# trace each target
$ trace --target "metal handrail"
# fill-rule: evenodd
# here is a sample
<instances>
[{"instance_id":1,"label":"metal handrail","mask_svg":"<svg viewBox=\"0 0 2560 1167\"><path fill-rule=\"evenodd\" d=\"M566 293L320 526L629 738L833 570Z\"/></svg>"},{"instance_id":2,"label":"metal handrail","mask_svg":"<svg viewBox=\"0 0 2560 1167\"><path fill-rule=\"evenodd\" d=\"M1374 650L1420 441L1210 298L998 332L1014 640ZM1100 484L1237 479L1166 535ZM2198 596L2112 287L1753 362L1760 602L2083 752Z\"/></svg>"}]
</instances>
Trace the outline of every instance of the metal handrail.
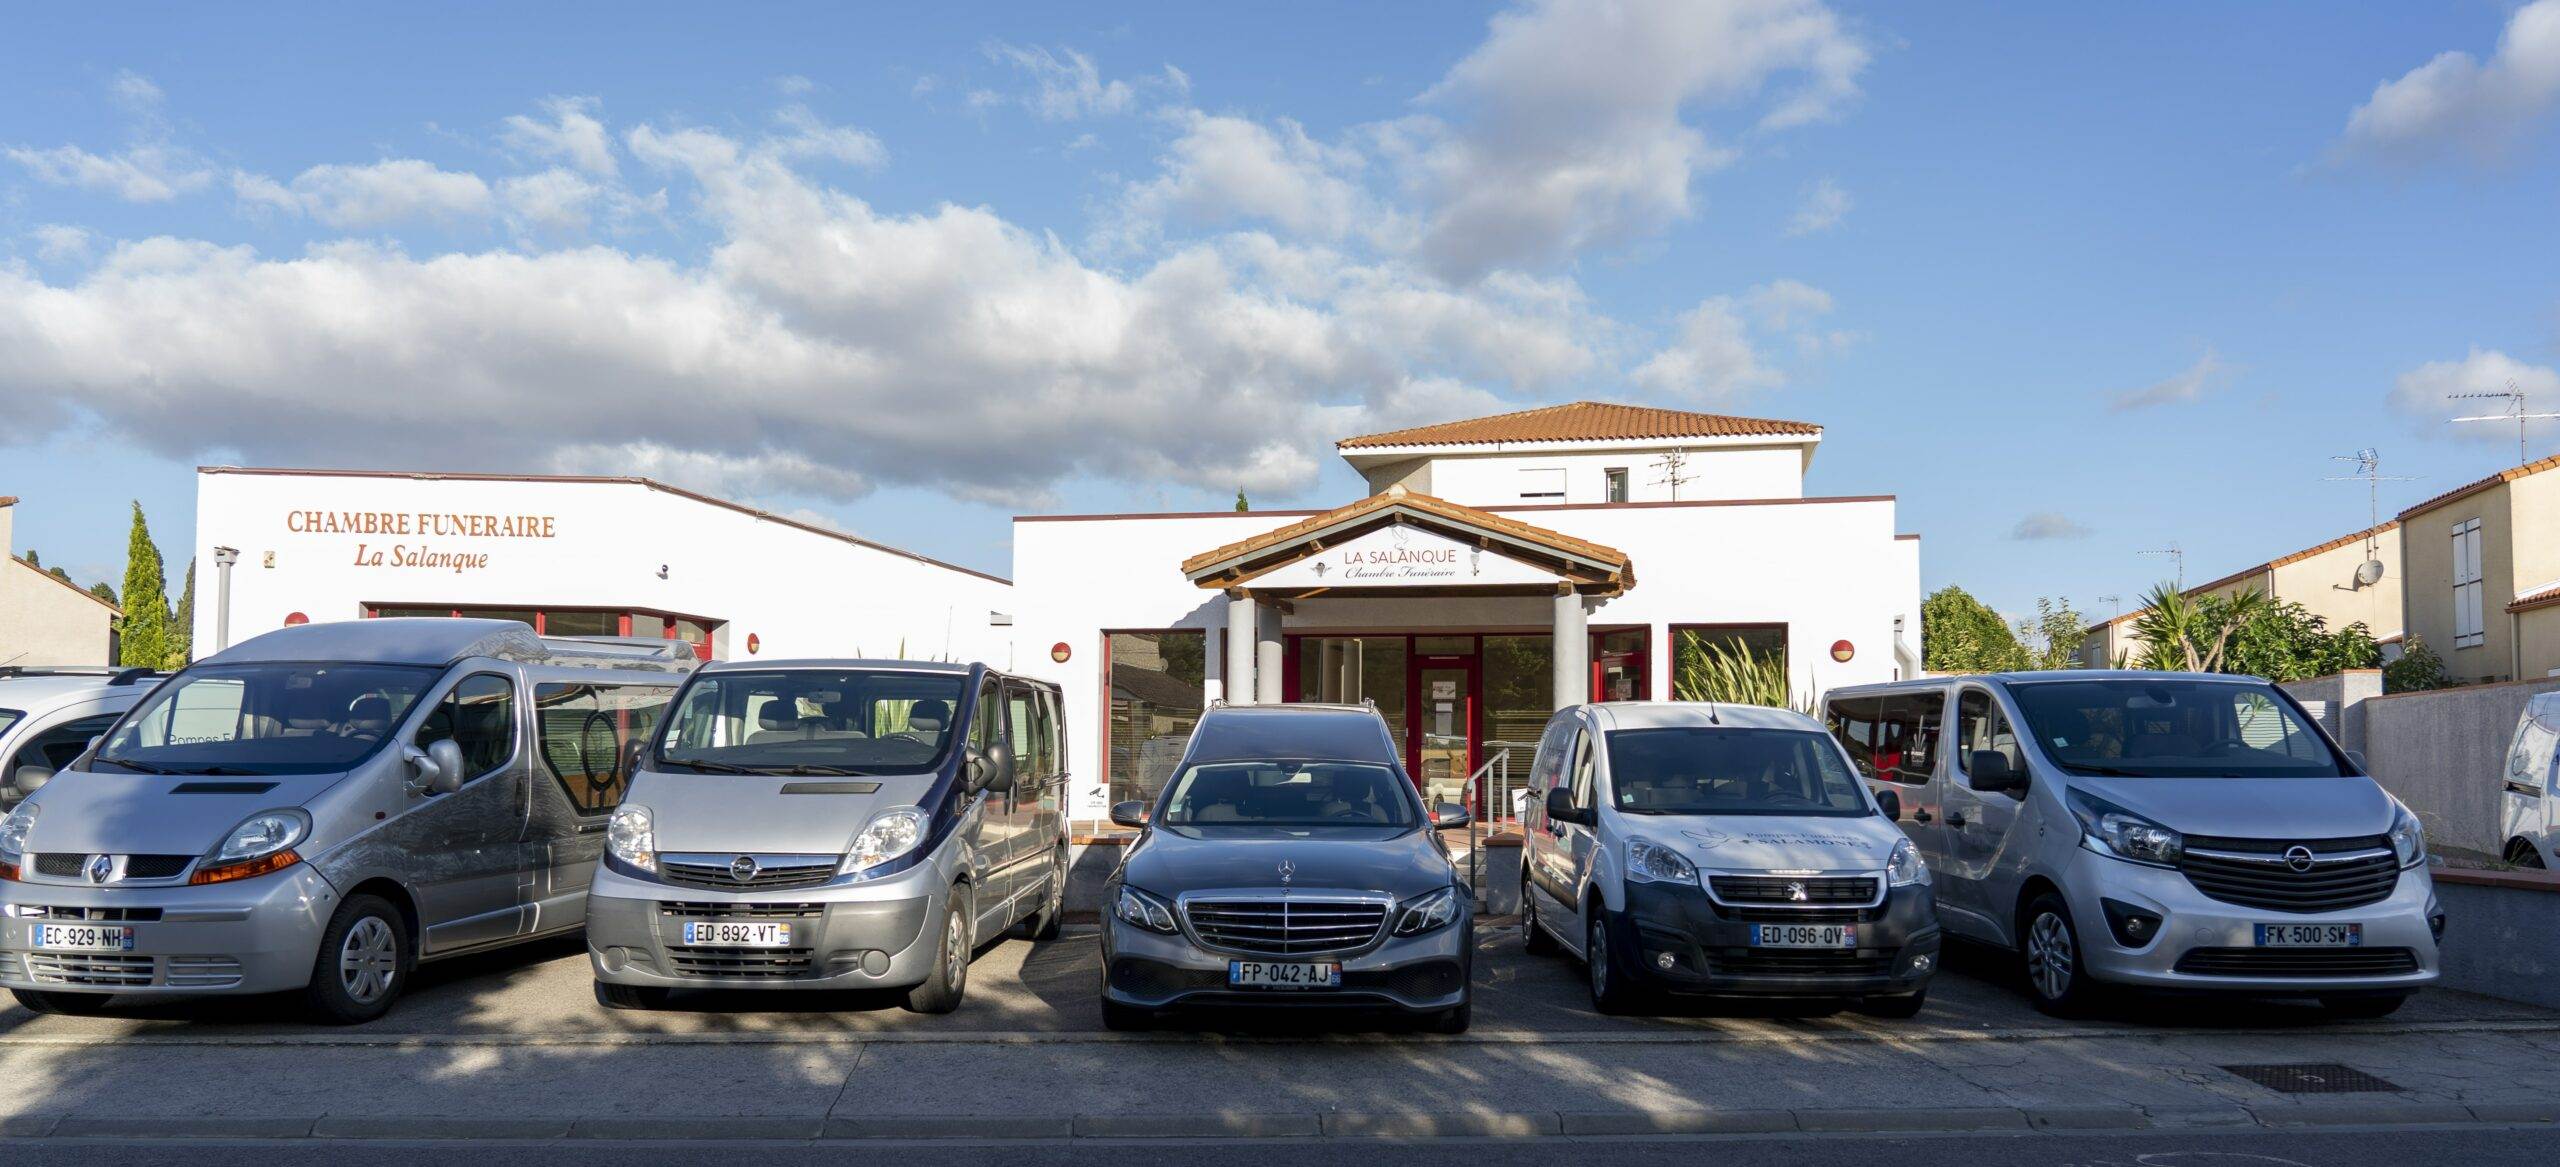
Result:
<instances>
[{"instance_id":1,"label":"metal handrail","mask_svg":"<svg viewBox=\"0 0 2560 1167\"><path fill-rule=\"evenodd\" d=\"M1469 827L1469 885L1471 893L1480 901L1483 895L1481 858L1485 836L1486 820L1490 815L1474 815L1475 795L1481 781L1489 775L1499 773L1502 785L1508 786L1510 747L1506 744L1476 768L1463 783L1460 792L1460 803L1471 811ZM1488 813L1494 808L1489 800L1484 804Z\"/></svg>"}]
</instances>

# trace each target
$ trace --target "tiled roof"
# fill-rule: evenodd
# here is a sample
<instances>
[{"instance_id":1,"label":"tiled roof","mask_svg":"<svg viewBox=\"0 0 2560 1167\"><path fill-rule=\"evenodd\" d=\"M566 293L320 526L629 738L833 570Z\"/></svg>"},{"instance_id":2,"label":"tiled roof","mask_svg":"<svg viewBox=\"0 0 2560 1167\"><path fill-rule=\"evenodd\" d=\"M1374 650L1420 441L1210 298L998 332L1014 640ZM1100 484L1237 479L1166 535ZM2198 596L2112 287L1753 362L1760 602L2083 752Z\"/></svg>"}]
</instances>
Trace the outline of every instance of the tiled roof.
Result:
<instances>
[{"instance_id":1,"label":"tiled roof","mask_svg":"<svg viewBox=\"0 0 2560 1167\"><path fill-rule=\"evenodd\" d=\"M2554 455L2499 472L2422 501L2401 511L2399 517L2405 519L2413 515L2436 508L2503 483L2507 483L2560 467L2560 455Z\"/></svg>"},{"instance_id":2,"label":"tiled roof","mask_svg":"<svg viewBox=\"0 0 2560 1167\"><path fill-rule=\"evenodd\" d=\"M1600 402L1582 401L1479 418L1348 438L1336 443L1339 450L1416 445L1473 445L1527 442L1601 441L1764 436L1820 437L1823 427L1803 422L1749 418Z\"/></svg>"},{"instance_id":3,"label":"tiled roof","mask_svg":"<svg viewBox=\"0 0 2560 1167\"><path fill-rule=\"evenodd\" d=\"M1533 547L1603 564L1612 576L1625 577L1630 559L1621 551L1513 519L1398 487L1188 558L1180 565L1185 574L1197 578L1202 571L1283 547L1331 528L1399 507L1424 515L1499 533ZM1206 586L1215 586L1211 580L1200 580Z\"/></svg>"},{"instance_id":4,"label":"tiled roof","mask_svg":"<svg viewBox=\"0 0 2560 1167\"><path fill-rule=\"evenodd\" d=\"M2396 518L2365 530L2360 530L2290 554L2231 573L2211 581L2184 589L2183 595L2196 597L2250 577L2314 557L2396 529L2400 522ZM2149 610L2146 606L2091 626L2093 630L2137 619Z\"/></svg>"},{"instance_id":5,"label":"tiled roof","mask_svg":"<svg viewBox=\"0 0 2560 1167\"><path fill-rule=\"evenodd\" d=\"M2560 580L2554 580L2523 591L2508 605L2507 610L2512 613L2560 604Z\"/></svg>"}]
</instances>

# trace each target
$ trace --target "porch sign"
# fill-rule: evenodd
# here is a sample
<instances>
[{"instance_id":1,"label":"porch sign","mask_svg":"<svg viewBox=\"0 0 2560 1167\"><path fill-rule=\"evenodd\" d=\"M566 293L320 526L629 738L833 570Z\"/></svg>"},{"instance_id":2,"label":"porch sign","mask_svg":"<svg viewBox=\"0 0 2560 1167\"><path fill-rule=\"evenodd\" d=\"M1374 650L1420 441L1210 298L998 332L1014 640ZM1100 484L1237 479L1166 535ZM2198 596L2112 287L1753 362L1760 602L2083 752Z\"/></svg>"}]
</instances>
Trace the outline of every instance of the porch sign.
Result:
<instances>
[{"instance_id":1,"label":"porch sign","mask_svg":"<svg viewBox=\"0 0 2560 1167\"><path fill-rule=\"evenodd\" d=\"M1317 552L1249 580L1253 588L1308 587L1425 587L1552 584L1559 577L1551 571L1421 528L1395 523Z\"/></svg>"}]
</instances>

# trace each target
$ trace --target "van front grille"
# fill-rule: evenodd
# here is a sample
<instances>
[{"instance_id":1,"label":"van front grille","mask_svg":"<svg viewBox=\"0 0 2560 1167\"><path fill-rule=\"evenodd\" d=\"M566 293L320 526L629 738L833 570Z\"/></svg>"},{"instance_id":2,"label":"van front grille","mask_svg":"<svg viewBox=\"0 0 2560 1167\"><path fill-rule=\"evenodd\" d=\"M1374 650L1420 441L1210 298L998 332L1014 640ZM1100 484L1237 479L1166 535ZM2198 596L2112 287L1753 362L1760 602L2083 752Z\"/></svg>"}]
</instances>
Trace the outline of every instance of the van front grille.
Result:
<instances>
[{"instance_id":1,"label":"van front grille","mask_svg":"<svg viewBox=\"0 0 2560 1167\"><path fill-rule=\"evenodd\" d=\"M2228 903L2290 913L2316 913L2346 910L2378 902L2391 896L2400 875L2399 862L2388 840L2379 836L2337 839L2288 840L2188 837L2178 868L2203 895ZM2287 856L2299 847L2309 858L2299 869Z\"/></svg>"},{"instance_id":2,"label":"van front grille","mask_svg":"<svg viewBox=\"0 0 2560 1167\"><path fill-rule=\"evenodd\" d=\"M242 980L242 970L238 959L219 956L172 956L165 959L165 985L176 988L221 988L236 985Z\"/></svg>"},{"instance_id":3,"label":"van front grille","mask_svg":"<svg viewBox=\"0 0 2560 1167\"><path fill-rule=\"evenodd\" d=\"M179 855L134 854L124 857L121 879L171 879L181 873L195 860L195 856ZM32 866L37 874L55 878L83 878L91 855L78 853L38 853L32 857Z\"/></svg>"},{"instance_id":4,"label":"van front grille","mask_svg":"<svg viewBox=\"0 0 2560 1167\"><path fill-rule=\"evenodd\" d=\"M1288 899L1203 900L1186 903L1183 909L1191 928L1204 944L1231 951L1273 955L1306 955L1353 950L1373 942L1386 926L1390 908L1385 902L1342 899L1292 898Z\"/></svg>"},{"instance_id":5,"label":"van front grille","mask_svg":"<svg viewBox=\"0 0 2560 1167\"><path fill-rule=\"evenodd\" d=\"M661 878L670 884L716 890L789 890L820 885L833 878L842 862L842 856L793 854L659 854ZM751 869L738 863L741 859L752 860ZM750 871L746 878L737 878L740 870Z\"/></svg>"},{"instance_id":6,"label":"van front grille","mask_svg":"<svg viewBox=\"0 0 2560 1167\"><path fill-rule=\"evenodd\" d=\"M1727 903L1780 906L1794 904L1821 906L1868 905L1879 899L1879 878L1874 876L1801 878L1778 876L1712 875L1709 882L1716 896Z\"/></svg>"},{"instance_id":7,"label":"van front grille","mask_svg":"<svg viewBox=\"0 0 2560 1167\"><path fill-rule=\"evenodd\" d=\"M40 984L60 984L93 987L145 987L154 983L154 957L94 954L27 953L28 979Z\"/></svg>"},{"instance_id":8,"label":"van front grille","mask_svg":"<svg viewBox=\"0 0 2560 1167\"><path fill-rule=\"evenodd\" d=\"M711 902L661 901L658 906L661 916L691 920L786 920L818 918L823 915L825 905L805 902L784 903Z\"/></svg>"},{"instance_id":9,"label":"van front grille","mask_svg":"<svg viewBox=\"0 0 2560 1167\"><path fill-rule=\"evenodd\" d=\"M782 979L802 977L808 974L813 962L813 948L748 949L671 945L665 948L673 971L680 976L729 979Z\"/></svg>"},{"instance_id":10,"label":"van front grille","mask_svg":"<svg viewBox=\"0 0 2560 1167\"><path fill-rule=\"evenodd\" d=\"M163 910L159 908L125 907L95 907L22 905L12 910L20 917L56 921L103 922L153 922L161 919Z\"/></svg>"},{"instance_id":11,"label":"van front grille","mask_svg":"<svg viewBox=\"0 0 2560 1167\"><path fill-rule=\"evenodd\" d=\"M2417 972L2420 966L2414 950L2407 948L2266 949L2225 947L2192 949L2177 960L2175 971L2183 974L2236 977L2294 978L2391 976Z\"/></svg>"},{"instance_id":12,"label":"van front grille","mask_svg":"<svg viewBox=\"0 0 2560 1167\"><path fill-rule=\"evenodd\" d=\"M1711 950L1709 959L1714 973L1728 975L1811 977L1869 977L1887 975L1895 959L1891 953L1862 955L1856 950L1780 950L1743 948Z\"/></svg>"}]
</instances>

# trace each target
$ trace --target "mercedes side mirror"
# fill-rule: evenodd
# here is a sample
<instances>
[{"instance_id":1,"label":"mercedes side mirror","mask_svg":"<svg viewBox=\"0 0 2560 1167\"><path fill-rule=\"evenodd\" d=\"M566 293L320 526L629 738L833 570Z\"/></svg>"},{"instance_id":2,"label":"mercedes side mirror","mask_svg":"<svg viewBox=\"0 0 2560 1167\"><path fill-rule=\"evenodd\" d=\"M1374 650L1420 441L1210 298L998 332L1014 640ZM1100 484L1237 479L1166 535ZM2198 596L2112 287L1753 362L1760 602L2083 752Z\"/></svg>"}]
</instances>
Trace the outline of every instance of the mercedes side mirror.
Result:
<instances>
[{"instance_id":1,"label":"mercedes side mirror","mask_svg":"<svg viewBox=\"0 0 2560 1167\"><path fill-rule=\"evenodd\" d=\"M1889 820L1898 822L1902 817L1903 809L1898 792L1888 789L1873 790L1873 795L1883 816Z\"/></svg>"},{"instance_id":2,"label":"mercedes side mirror","mask_svg":"<svg viewBox=\"0 0 2560 1167\"><path fill-rule=\"evenodd\" d=\"M1144 829L1149 823L1149 808L1145 802L1132 800L1116 803L1110 808L1109 819L1116 825L1136 829Z\"/></svg>"},{"instance_id":3,"label":"mercedes side mirror","mask_svg":"<svg viewBox=\"0 0 2560 1167\"><path fill-rule=\"evenodd\" d=\"M425 756L431 764L433 771L424 777L428 793L443 795L457 792L465 782L467 764L458 743L448 738L430 743L425 750Z\"/></svg>"},{"instance_id":4,"label":"mercedes side mirror","mask_svg":"<svg viewBox=\"0 0 2560 1167\"><path fill-rule=\"evenodd\" d=\"M1450 830L1466 828L1472 824L1473 818L1468 808L1459 804L1444 804L1437 805L1434 812L1432 823L1435 830Z\"/></svg>"}]
</instances>

